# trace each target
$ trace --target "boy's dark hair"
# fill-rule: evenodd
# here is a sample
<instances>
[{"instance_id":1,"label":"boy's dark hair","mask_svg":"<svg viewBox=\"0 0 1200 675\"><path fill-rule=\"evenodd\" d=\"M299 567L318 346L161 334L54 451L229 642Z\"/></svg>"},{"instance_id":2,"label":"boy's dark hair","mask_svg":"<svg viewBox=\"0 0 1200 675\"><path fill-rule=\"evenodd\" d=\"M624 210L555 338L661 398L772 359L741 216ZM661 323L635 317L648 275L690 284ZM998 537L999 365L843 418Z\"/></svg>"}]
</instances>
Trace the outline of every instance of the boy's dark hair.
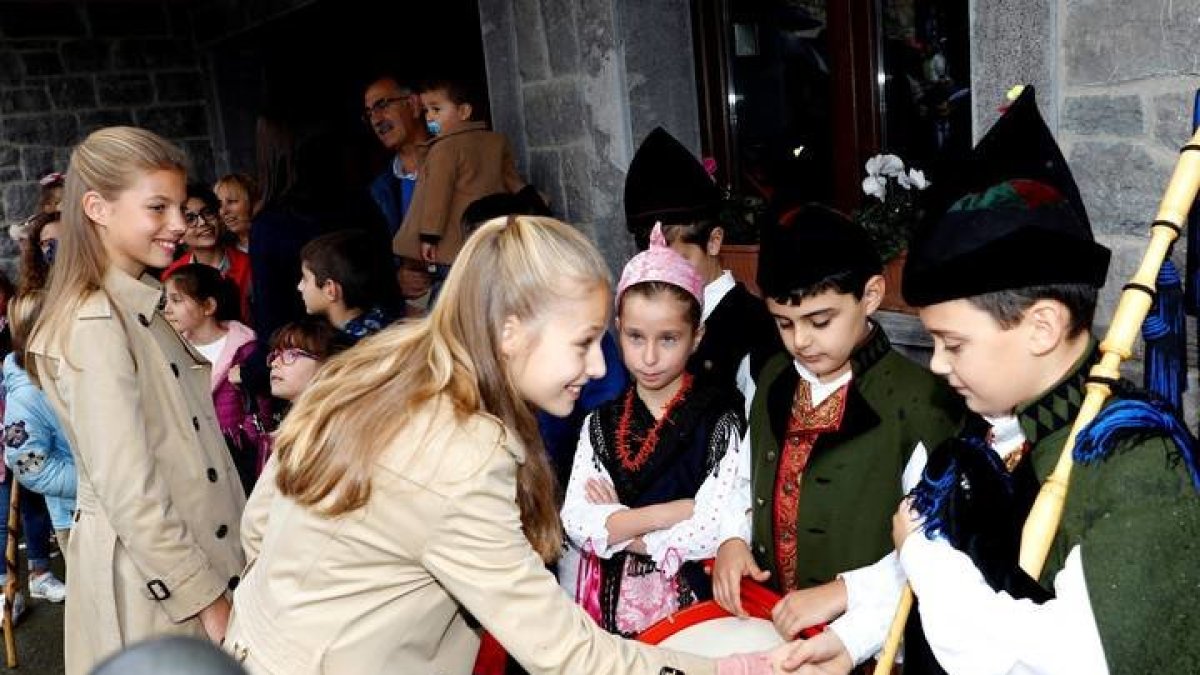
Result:
<instances>
[{"instance_id":1,"label":"boy's dark hair","mask_svg":"<svg viewBox=\"0 0 1200 675\"><path fill-rule=\"evenodd\" d=\"M970 304L987 313L1004 329L1012 328L1020 322L1026 312L1036 301L1046 299L1060 302L1068 309L1071 319L1068 335L1073 338L1091 329L1098 300L1098 289L1090 284L1066 283L1044 285L992 292L966 298Z\"/></svg>"},{"instance_id":2,"label":"boy's dark hair","mask_svg":"<svg viewBox=\"0 0 1200 675\"><path fill-rule=\"evenodd\" d=\"M350 309L369 309L377 303L384 284L389 282L378 274L376 261L377 253L374 247L374 240L361 230L350 229L337 231L320 236L306 244L301 251L301 260L311 272L319 285L331 280L341 285L343 303Z\"/></svg>"},{"instance_id":3,"label":"boy's dark hair","mask_svg":"<svg viewBox=\"0 0 1200 675\"><path fill-rule=\"evenodd\" d=\"M177 289L197 302L202 303L211 298L216 304L215 318L219 321L239 320L240 314L239 290L232 282L224 278L216 268L200 263L190 263L172 270L166 279L174 282Z\"/></svg>"},{"instance_id":4,"label":"boy's dark hair","mask_svg":"<svg viewBox=\"0 0 1200 675\"><path fill-rule=\"evenodd\" d=\"M857 301L862 299L867 281L878 273L863 269L853 269L832 274L805 287L793 290L785 295L770 296L771 300L782 305L798 305L804 300L828 291L832 291L839 294L851 294Z\"/></svg>"},{"instance_id":5,"label":"boy's dark hair","mask_svg":"<svg viewBox=\"0 0 1200 675\"><path fill-rule=\"evenodd\" d=\"M491 219L513 215L551 216L551 212L533 185L527 185L516 193L495 193L476 200L468 205L462 216L462 224L465 232L470 235L483 223Z\"/></svg>"},{"instance_id":6,"label":"boy's dark hair","mask_svg":"<svg viewBox=\"0 0 1200 675\"><path fill-rule=\"evenodd\" d=\"M328 321L320 317L306 317L304 319L286 324L275 331L270 340L269 346L271 350L293 348L301 349L314 355L321 359L325 359L332 355L335 349L337 331Z\"/></svg>"},{"instance_id":7,"label":"boy's dark hair","mask_svg":"<svg viewBox=\"0 0 1200 675\"><path fill-rule=\"evenodd\" d=\"M695 332L701 326L702 309L701 305L694 296L682 288L674 284L660 281L646 281L630 285L622 294L617 307L618 317L622 311L625 300L632 293L650 299L662 294L666 294L687 305L686 317Z\"/></svg>"},{"instance_id":8,"label":"boy's dark hair","mask_svg":"<svg viewBox=\"0 0 1200 675\"><path fill-rule=\"evenodd\" d=\"M720 221L714 218L707 218L688 223L681 223L663 224L663 234L669 244L677 241L706 248L712 234L715 229L724 227ZM648 244L649 232L646 232L646 240Z\"/></svg>"},{"instance_id":9,"label":"boy's dark hair","mask_svg":"<svg viewBox=\"0 0 1200 675\"><path fill-rule=\"evenodd\" d=\"M476 89L473 83L463 79L458 79L439 77L424 81L419 88L419 93L424 93L441 90L445 93L447 98L456 105L470 104L473 109L472 120L480 107Z\"/></svg>"}]
</instances>

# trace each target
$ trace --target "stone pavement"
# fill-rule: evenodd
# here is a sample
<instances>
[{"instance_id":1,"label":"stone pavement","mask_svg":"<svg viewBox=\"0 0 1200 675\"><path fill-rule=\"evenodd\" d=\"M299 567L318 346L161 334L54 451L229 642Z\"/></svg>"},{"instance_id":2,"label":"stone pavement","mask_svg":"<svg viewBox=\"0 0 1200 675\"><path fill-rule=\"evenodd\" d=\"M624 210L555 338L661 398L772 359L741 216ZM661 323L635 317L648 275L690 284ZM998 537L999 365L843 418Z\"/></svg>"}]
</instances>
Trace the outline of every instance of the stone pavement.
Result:
<instances>
[{"instance_id":1,"label":"stone pavement","mask_svg":"<svg viewBox=\"0 0 1200 675\"><path fill-rule=\"evenodd\" d=\"M5 667L4 658L0 655L0 673L19 672L34 675L60 675L64 674L63 655L63 628L64 604L53 604L46 601L28 598L27 581L22 577L22 591L26 593L26 610L17 624L16 637L18 668L11 671ZM52 560L52 567L59 578L66 580L62 556L55 556Z\"/></svg>"}]
</instances>

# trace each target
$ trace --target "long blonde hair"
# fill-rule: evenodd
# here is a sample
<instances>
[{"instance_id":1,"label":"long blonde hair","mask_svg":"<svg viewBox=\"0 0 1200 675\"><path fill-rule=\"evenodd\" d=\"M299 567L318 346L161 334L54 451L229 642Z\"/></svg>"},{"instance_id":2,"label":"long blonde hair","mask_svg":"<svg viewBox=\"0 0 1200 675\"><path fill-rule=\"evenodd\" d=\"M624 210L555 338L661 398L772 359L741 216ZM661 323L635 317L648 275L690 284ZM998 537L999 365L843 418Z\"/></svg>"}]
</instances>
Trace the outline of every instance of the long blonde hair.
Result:
<instances>
[{"instance_id":1,"label":"long blonde hair","mask_svg":"<svg viewBox=\"0 0 1200 675\"><path fill-rule=\"evenodd\" d=\"M48 279L44 309L30 336L30 345L40 340L62 345L65 352L72 319L87 294L101 287L108 264L108 257L94 223L84 212L83 199L87 192L94 191L111 202L133 185L140 176L153 171L166 169L186 172L186 157L180 149L150 131L133 127L109 127L94 132L73 150L66 176L61 211L61 231L58 249ZM30 360L29 374L37 381L35 362Z\"/></svg>"},{"instance_id":2,"label":"long blonde hair","mask_svg":"<svg viewBox=\"0 0 1200 675\"><path fill-rule=\"evenodd\" d=\"M517 497L526 538L545 561L553 560L560 553L561 537L555 498L555 480L539 436L534 414L509 377L500 352L500 330L507 316L533 322L557 298L572 297L610 284L609 270L595 247L577 231L553 218L512 217L486 222L464 245L430 316L386 330L331 360L296 402L281 427L275 444L278 461L277 483L281 492L327 516L335 516L363 507L370 497L372 465L391 440L409 423L416 408L439 394L447 395L460 417L483 411L498 417L526 445L526 459L517 472Z\"/></svg>"}]
</instances>

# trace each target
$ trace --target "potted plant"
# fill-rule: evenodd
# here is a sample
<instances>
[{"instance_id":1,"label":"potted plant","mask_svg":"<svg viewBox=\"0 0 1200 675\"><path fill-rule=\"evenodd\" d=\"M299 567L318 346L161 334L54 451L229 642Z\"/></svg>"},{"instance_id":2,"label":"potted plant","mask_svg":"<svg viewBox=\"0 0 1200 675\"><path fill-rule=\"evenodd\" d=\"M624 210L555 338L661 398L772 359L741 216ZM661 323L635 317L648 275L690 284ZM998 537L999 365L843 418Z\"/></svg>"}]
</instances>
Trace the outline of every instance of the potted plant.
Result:
<instances>
[{"instance_id":1,"label":"potted plant","mask_svg":"<svg viewBox=\"0 0 1200 675\"><path fill-rule=\"evenodd\" d=\"M855 220L864 228L876 246L884 266L884 274L887 287L882 307L910 313L916 312L903 301L901 293L901 278L909 241L914 227L923 215L920 193L931 185L922 171L914 168L906 169L902 158L891 154L879 154L868 159L865 166L867 175L863 181L864 202L854 215Z\"/></svg>"}]
</instances>

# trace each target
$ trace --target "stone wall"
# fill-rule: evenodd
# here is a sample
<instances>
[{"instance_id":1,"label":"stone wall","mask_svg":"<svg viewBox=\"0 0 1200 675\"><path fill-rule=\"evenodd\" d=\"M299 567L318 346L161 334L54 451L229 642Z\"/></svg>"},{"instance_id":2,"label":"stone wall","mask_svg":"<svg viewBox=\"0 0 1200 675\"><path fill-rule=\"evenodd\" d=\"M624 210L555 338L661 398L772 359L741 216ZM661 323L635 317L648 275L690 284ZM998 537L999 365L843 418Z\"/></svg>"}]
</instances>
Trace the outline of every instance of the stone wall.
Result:
<instances>
[{"instance_id":1,"label":"stone wall","mask_svg":"<svg viewBox=\"0 0 1200 675\"><path fill-rule=\"evenodd\" d=\"M616 270L634 250L624 226L623 201L624 176L636 145L656 126L663 126L696 152L699 148L699 121L688 0L593 0L583 3L566 0L479 0L494 126L511 139L525 177L550 197L555 213L591 236Z\"/></svg>"},{"instance_id":2,"label":"stone wall","mask_svg":"<svg viewBox=\"0 0 1200 675\"><path fill-rule=\"evenodd\" d=\"M1102 330L1113 314L1122 285L1130 279L1147 247L1148 231L1176 161L1179 147L1191 136L1192 97L1200 83L1200 57L1195 56L1196 17L1200 15L1200 0L1007 0L1000 2L973 0L972 62L976 133L977 138L996 117L995 109L1005 89L1019 82L1031 82L1039 86L1039 103L1074 172L1098 240L1113 249L1113 262L1097 315L1097 324ZM1189 422L1195 425L1197 381L1195 365L1196 330L1191 326L1191 391L1186 408ZM1135 381L1140 378L1140 350L1125 371ZM1180 244L1173 255L1182 270L1184 246Z\"/></svg>"},{"instance_id":3,"label":"stone wall","mask_svg":"<svg viewBox=\"0 0 1200 675\"><path fill-rule=\"evenodd\" d=\"M184 146L200 175L211 175L213 157L206 114L203 76L193 45L188 13L180 2L116 1L99 3L69 2L0 2L0 129L0 222L7 224L28 217L36 205L39 177L50 170L65 170L71 147L96 128L116 124L136 124L156 131ZM12 249L0 250L0 264L11 265ZM7 237L0 237L4 247L10 247Z\"/></svg>"}]
</instances>

